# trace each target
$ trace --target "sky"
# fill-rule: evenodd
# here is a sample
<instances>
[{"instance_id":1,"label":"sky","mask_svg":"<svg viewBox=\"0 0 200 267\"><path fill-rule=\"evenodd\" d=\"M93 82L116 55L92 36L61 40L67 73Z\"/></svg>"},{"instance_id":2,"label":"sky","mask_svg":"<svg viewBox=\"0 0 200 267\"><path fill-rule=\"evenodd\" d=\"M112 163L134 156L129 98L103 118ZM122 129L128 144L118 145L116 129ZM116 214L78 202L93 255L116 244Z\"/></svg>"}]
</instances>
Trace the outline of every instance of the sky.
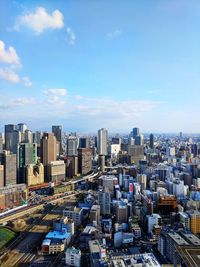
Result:
<instances>
[{"instance_id":1,"label":"sky","mask_svg":"<svg viewBox=\"0 0 200 267\"><path fill-rule=\"evenodd\" d=\"M65 131L93 132L102 127L106 128L111 132L129 132L134 127L139 127L144 132L175 132L200 133L200 0L194 0L101 0L67 0L47 1L0 0L0 131L4 124L23 122L27 123L32 130L45 130L50 129L51 125L62 124Z\"/></svg>"}]
</instances>

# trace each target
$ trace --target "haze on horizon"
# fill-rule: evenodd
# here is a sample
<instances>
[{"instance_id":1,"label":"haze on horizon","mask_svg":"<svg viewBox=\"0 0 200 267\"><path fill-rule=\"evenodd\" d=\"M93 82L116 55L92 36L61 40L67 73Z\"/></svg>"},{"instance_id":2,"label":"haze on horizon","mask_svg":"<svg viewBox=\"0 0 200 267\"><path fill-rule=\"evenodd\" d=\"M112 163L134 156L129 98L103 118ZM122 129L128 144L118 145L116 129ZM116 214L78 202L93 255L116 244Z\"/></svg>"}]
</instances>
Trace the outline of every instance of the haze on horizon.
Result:
<instances>
[{"instance_id":1,"label":"haze on horizon","mask_svg":"<svg viewBox=\"0 0 200 267\"><path fill-rule=\"evenodd\" d=\"M23 1L15 0L11 1L1 0L0 5L0 115L1 127L5 124L23 122L27 123L30 129L45 129L50 128L52 124L62 124L66 130L85 132L93 132L102 127L108 128L109 132L129 132L133 126L140 127L143 132L179 132L196 133L200 132L200 107L199 103L200 95L200 55L199 51L200 37L200 2L195 0L133 1L129 0L87 1L60 0L56 1Z\"/></svg>"}]
</instances>

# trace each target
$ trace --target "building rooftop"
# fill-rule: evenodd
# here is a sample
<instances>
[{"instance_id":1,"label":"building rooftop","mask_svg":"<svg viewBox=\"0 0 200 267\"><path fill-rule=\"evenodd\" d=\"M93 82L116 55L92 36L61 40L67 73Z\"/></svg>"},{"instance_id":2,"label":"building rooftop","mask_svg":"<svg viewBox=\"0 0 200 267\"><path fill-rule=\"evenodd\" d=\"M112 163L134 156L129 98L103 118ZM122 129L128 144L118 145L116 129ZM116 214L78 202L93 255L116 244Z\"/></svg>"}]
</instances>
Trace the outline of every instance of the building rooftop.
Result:
<instances>
[{"instance_id":1,"label":"building rooftop","mask_svg":"<svg viewBox=\"0 0 200 267\"><path fill-rule=\"evenodd\" d=\"M194 234L188 233L182 233L182 235L186 241L190 243L195 246L200 246L200 239L196 236Z\"/></svg>"},{"instance_id":2,"label":"building rooftop","mask_svg":"<svg viewBox=\"0 0 200 267\"><path fill-rule=\"evenodd\" d=\"M99 253L100 251L100 245L98 240L91 240L90 242L89 240L89 245L90 253Z\"/></svg>"},{"instance_id":3,"label":"building rooftop","mask_svg":"<svg viewBox=\"0 0 200 267\"><path fill-rule=\"evenodd\" d=\"M177 245L189 245L180 235L174 232L170 232L172 233L168 233L168 236L172 238Z\"/></svg>"},{"instance_id":4,"label":"building rooftop","mask_svg":"<svg viewBox=\"0 0 200 267\"><path fill-rule=\"evenodd\" d=\"M46 239L58 239L62 240L64 239L68 239L71 235L70 233L63 231L65 232L55 231L51 231L53 232L49 232L46 236Z\"/></svg>"}]
</instances>

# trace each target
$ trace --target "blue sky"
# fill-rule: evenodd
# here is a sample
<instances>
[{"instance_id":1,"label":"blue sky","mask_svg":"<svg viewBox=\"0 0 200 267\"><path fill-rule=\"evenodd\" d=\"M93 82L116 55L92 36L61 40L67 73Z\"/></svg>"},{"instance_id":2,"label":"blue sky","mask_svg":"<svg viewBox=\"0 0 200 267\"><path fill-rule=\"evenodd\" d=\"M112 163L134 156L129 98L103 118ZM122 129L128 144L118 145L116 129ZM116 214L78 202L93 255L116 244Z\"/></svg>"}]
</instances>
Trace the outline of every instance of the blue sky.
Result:
<instances>
[{"instance_id":1,"label":"blue sky","mask_svg":"<svg viewBox=\"0 0 200 267\"><path fill-rule=\"evenodd\" d=\"M133 126L138 126L145 132L192 132L196 133L200 131L200 74L200 2L196 0L150 0L122 1L118 0L84 1L63 0L53 1L14 1L0 0L0 116L1 126L7 123L26 122L33 130L38 129L45 130L50 128L52 124L62 124L66 131L90 132L106 126L110 132L128 132Z\"/></svg>"}]
</instances>

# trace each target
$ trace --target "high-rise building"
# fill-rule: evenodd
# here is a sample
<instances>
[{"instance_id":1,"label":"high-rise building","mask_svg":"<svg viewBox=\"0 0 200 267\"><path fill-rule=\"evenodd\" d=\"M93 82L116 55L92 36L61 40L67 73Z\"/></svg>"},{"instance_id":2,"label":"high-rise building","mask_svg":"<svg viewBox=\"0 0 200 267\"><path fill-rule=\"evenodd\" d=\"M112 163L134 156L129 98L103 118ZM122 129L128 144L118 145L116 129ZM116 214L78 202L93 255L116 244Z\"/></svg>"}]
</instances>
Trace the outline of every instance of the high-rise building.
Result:
<instances>
[{"instance_id":1,"label":"high-rise building","mask_svg":"<svg viewBox=\"0 0 200 267\"><path fill-rule=\"evenodd\" d=\"M60 183L65 180L66 169L65 164L63 160L58 160L60 161L53 161L48 164L48 175L49 181L54 182L59 184Z\"/></svg>"},{"instance_id":2,"label":"high-rise building","mask_svg":"<svg viewBox=\"0 0 200 267\"><path fill-rule=\"evenodd\" d=\"M84 175L88 173L92 170L92 150L89 148L81 148L79 149L78 150L78 158L79 174L80 172L83 176Z\"/></svg>"},{"instance_id":3,"label":"high-rise building","mask_svg":"<svg viewBox=\"0 0 200 267\"><path fill-rule=\"evenodd\" d=\"M137 135L134 139L135 139L135 145L140 146L144 145L144 136L140 134L141 135Z\"/></svg>"},{"instance_id":4,"label":"high-rise building","mask_svg":"<svg viewBox=\"0 0 200 267\"><path fill-rule=\"evenodd\" d=\"M15 185L17 182L17 167L16 154L12 154L8 151L5 151L4 153L0 155L1 160L1 164L4 165L4 185L6 186L11 185Z\"/></svg>"},{"instance_id":5,"label":"high-rise building","mask_svg":"<svg viewBox=\"0 0 200 267\"><path fill-rule=\"evenodd\" d=\"M190 222L190 229L193 234L200 234L200 212L196 210L191 210L193 211L187 211L188 216L189 214Z\"/></svg>"},{"instance_id":6,"label":"high-rise building","mask_svg":"<svg viewBox=\"0 0 200 267\"><path fill-rule=\"evenodd\" d=\"M18 173L18 183L26 183L26 166L30 164L31 164L35 165L37 162L37 144L26 143L22 143L18 145L17 161Z\"/></svg>"},{"instance_id":7,"label":"high-rise building","mask_svg":"<svg viewBox=\"0 0 200 267\"><path fill-rule=\"evenodd\" d=\"M150 134L150 148L153 149L154 147L154 135L152 134Z\"/></svg>"},{"instance_id":8,"label":"high-rise building","mask_svg":"<svg viewBox=\"0 0 200 267\"><path fill-rule=\"evenodd\" d=\"M37 132L33 133L33 142L37 144L39 147L40 145L40 144L42 137L43 133L40 131L35 131Z\"/></svg>"},{"instance_id":9,"label":"high-rise building","mask_svg":"<svg viewBox=\"0 0 200 267\"><path fill-rule=\"evenodd\" d=\"M111 196L110 192L103 191L99 191L98 194L98 203L100 206L100 208L101 214L106 215L110 215L111 198Z\"/></svg>"},{"instance_id":10,"label":"high-rise building","mask_svg":"<svg viewBox=\"0 0 200 267\"><path fill-rule=\"evenodd\" d=\"M138 128L133 128L132 132L132 136L135 140L136 136L140 135L140 129Z\"/></svg>"},{"instance_id":11,"label":"high-rise building","mask_svg":"<svg viewBox=\"0 0 200 267\"><path fill-rule=\"evenodd\" d=\"M5 125L5 148L6 150L10 150L11 144L11 136L12 130L13 132L16 128L16 126L12 124L7 124L9 125Z\"/></svg>"},{"instance_id":12,"label":"high-rise building","mask_svg":"<svg viewBox=\"0 0 200 267\"><path fill-rule=\"evenodd\" d=\"M25 132L28 128L26 124L22 123L18 123L20 124L17 124L16 128L18 128L16 129L22 133L26 133Z\"/></svg>"},{"instance_id":13,"label":"high-rise building","mask_svg":"<svg viewBox=\"0 0 200 267\"><path fill-rule=\"evenodd\" d=\"M21 132L17 130L14 130L12 131L10 137L11 135L10 150L13 154L17 154L17 148L19 143L21 142L22 138L22 134Z\"/></svg>"},{"instance_id":14,"label":"high-rise building","mask_svg":"<svg viewBox=\"0 0 200 267\"><path fill-rule=\"evenodd\" d=\"M4 187L4 165L0 165L0 188Z\"/></svg>"},{"instance_id":15,"label":"high-rise building","mask_svg":"<svg viewBox=\"0 0 200 267\"><path fill-rule=\"evenodd\" d=\"M46 166L52 161L56 161L56 138L53 133L44 133L44 134L41 140L41 162L42 162L44 166Z\"/></svg>"},{"instance_id":16,"label":"high-rise building","mask_svg":"<svg viewBox=\"0 0 200 267\"><path fill-rule=\"evenodd\" d=\"M48 164L52 161L56 161L56 138L53 133L44 133L42 138L41 141L40 154L41 152L41 162L43 163L44 167L44 172L45 176L44 177L45 181L48 181L48 175L47 171Z\"/></svg>"},{"instance_id":17,"label":"high-rise building","mask_svg":"<svg viewBox=\"0 0 200 267\"><path fill-rule=\"evenodd\" d=\"M79 148L89 148L89 139L86 137L83 137L79 138Z\"/></svg>"},{"instance_id":18,"label":"high-rise building","mask_svg":"<svg viewBox=\"0 0 200 267\"><path fill-rule=\"evenodd\" d=\"M108 132L105 128L101 128L103 129L98 130L98 151L99 155L107 155L107 148L108 136Z\"/></svg>"},{"instance_id":19,"label":"high-rise building","mask_svg":"<svg viewBox=\"0 0 200 267\"><path fill-rule=\"evenodd\" d=\"M127 223L128 215L128 211L127 206L126 204L122 202L123 203L119 203L116 208L116 219L117 223Z\"/></svg>"},{"instance_id":20,"label":"high-rise building","mask_svg":"<svg viewBox=\"0 0 200 267\"><path fill-rule=\"evenodd\" d=\"M59 148L61 154L63 152L62 145L62 126L52 126L52 131L54 134L56 138L57 142L59 142Z\"/></svg>"},{"instance_id":21,"label":"high-rise building","mask_svg":"<svg viewBox=\"0 0 200 267\"><path fill-rule=\"evenodd\" d=\"M67 156L76 156L78 153L77 149L78 145L78 141L76 137L74 136L70 136L67 140Z\"/></svg>"},{"instance_id":22,"label":"high-rise building","mask_svg":"<svg viewBox=\"0 0 200 267\"><path fill-rule=\"evenodd\" d=\"M24 137L24 142L27 143L33 143L33 136L32 131L28 130L25 130Z\"/></svg>"}]
</instances>

